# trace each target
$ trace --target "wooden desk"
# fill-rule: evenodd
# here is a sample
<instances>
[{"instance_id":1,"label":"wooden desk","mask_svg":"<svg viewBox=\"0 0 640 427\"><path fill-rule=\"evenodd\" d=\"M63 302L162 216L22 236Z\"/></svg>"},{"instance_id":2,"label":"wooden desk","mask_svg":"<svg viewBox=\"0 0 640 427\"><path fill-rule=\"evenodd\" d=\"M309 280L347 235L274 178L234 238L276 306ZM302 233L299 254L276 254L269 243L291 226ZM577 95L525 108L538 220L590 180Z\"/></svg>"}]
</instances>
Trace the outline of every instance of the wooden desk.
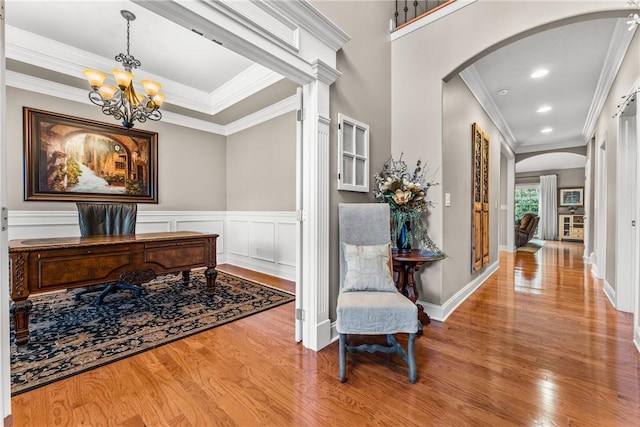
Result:
<instances>
[{"instance_id":1,"label":"wooden desk","mask_svg":"<svg viewBox=\"0 0 640 427\"><path fill-rule=\"evenodd\" d=\"M129 235L77 237L13 240L9 242L10 285L16 342L19 346L29 341L29 315L32 304L28 299L30 295L56 290L83 287L117 280L121 273L134 270L153 269L157 275L182 271L184 281L189 282L189 273L192 268L206 267L207 289L212 292L217 274L216 268L216 244L217 234L205 234L193 232L165 232Z\"/></svg>"},{"instance_id":2,"label":"wooden desk","mask_svg":"<svg viewBox=\"0 0 640 427\"><path fill-rule=\"evenodd\" d=\"M394 272L398 273L396 284L398 291L415 303L418 298L418 291L415 285L414 273L420 269L423 264L444 259L444 256L429 256L421 255L419 250L413 250L409 253L394 253L392 257L393 259L393 266ZM418 318L422 326L430 323L430 318L424 311L424 307L420 304L416 304L418 308ZM420 327L419 334L423 333Z\"/></svg>"}]
</instances>

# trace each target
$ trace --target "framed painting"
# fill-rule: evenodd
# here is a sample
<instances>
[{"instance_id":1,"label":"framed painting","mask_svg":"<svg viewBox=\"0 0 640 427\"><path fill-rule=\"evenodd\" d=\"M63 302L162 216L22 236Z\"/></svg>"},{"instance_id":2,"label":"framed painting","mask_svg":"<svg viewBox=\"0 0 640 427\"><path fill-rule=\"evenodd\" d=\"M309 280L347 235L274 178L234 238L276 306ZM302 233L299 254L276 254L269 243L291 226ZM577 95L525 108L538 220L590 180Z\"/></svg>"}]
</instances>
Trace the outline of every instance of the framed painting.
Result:
<instances>
[{"instance_id":1,"label":"framed painting","mask_svg":"<svg viewBox=\"0 0 640 427\"><path fill-rule=\"evenodd\" d=\"M575 188L558 188L559 196L559 201L558 205L562 207L578 207L584 205L584 187L579 187Z\"/></svg>"},{"instance_id":2,"label":"framed painting","mask_svg":"<svg viewBox=\"0 0 640 427\"><path fill-rule=\"evenodd\" d=\"M157 194L157 133L141 130L128 129L115 125L23 107L25 201L103 201L149 203L158 203Z\"/></svg>"}]
</instances>

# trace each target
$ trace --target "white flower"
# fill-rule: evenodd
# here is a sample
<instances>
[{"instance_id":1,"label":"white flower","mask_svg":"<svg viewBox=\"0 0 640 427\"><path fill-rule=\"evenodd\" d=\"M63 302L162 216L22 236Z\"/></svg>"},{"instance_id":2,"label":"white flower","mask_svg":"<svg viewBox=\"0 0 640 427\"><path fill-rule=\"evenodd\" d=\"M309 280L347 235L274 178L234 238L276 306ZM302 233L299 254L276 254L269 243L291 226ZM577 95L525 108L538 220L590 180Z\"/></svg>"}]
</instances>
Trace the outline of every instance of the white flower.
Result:
<instances>
[{"instance_id":1,"label":"white flower","mask_svg":"<svg viewBox=\"0 0 640 427\"><path fill-rule=\"evenodd\" d=\"M408 203L411 199L412 195L411 191L404 191L400 189L397 189L395 193L392 197L392 198L397 205L404 205Z\"/></svg>"}]
</instances>

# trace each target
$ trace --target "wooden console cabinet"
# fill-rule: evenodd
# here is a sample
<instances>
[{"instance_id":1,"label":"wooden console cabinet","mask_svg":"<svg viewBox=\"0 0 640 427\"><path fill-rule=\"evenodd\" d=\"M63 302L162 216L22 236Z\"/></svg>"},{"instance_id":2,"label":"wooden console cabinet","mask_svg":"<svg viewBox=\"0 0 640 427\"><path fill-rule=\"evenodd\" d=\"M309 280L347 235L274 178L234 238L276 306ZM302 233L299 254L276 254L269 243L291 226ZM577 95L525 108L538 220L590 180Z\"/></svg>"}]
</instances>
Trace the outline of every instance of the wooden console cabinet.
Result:
<instances>
[{"instance_id":1,"label":"wooden console cabinet","mask_svg":"<svg viewBox=\"0 0 640 427\"><path fill-rule=\"evenodd\" d=\"M212 292L217 274L216 268L216 244L217 234L205 234L193 232L166 232L128 235L77 237L16 240L9 241L10 275L10 287L16 342L19 346L29 341L29 314L32 304L28 299L30 295L56 290L82 287L114 281L124 272L138 270L151 269L157 274L162 274L182 271L184 281L189 281L189 271L194 268L206 267L207 289Z\"/></svg>"},{"instance_id":2,"label":"wooden console cabinet","mask_svg":"<svg viewBox=\"0 0 640 427\"><path fill-rule=\"evenodd\" d=\"M565 215L559 215L558 225L559 229L559 237L561 241L565 240L580 241L584 241L584 216L579 214L567 214Z\"/></svg>"}]
</instances>

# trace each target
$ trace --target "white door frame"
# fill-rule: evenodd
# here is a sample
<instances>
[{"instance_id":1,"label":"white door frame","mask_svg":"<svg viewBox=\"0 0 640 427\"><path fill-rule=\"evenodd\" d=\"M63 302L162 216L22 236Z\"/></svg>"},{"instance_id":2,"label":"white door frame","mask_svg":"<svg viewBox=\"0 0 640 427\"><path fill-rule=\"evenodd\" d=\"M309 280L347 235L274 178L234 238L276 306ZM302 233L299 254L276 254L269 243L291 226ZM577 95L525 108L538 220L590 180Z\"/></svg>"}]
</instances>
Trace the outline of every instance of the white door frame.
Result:
<instances>
[{"instance_id":1,"label":"white door frame","mask_svg":"<svg viewBox=\"0 0 640 427\"><path fill-rule=\"evenodd\" d=\"M10 425L11 409L10 374L10 330L9 313L10 296L8 279L9 264L8 257L8 232L6 224L7 209L7 142L6 119L6 86L5 82L6 72L5 49L5 0L0 0L0 206L2 210L0 214L0 270L2 274L0 278L0 286L2 290L0 294L0 346L2 350L1 357L0 375L1 381L2 415L4 425Z\"/></svg>"}]
</instances>

